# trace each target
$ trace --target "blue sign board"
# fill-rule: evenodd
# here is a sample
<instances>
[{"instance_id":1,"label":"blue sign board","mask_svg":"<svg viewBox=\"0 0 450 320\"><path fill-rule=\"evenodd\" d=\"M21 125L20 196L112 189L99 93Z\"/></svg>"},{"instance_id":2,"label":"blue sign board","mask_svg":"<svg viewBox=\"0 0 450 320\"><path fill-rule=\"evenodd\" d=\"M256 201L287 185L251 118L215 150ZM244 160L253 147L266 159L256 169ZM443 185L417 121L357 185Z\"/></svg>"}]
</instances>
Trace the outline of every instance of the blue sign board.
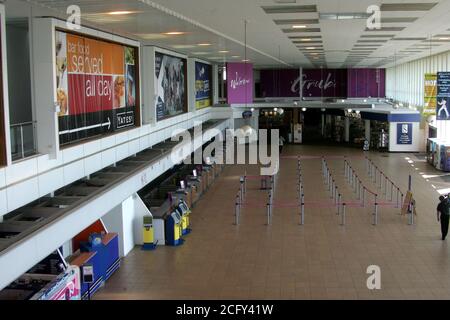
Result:
<instances>
[{"instance_id":1,"label":"blue sign board","mask_svg":"<svg viewBox=\"0 0 450 320\"><path fill-rule=\"evenodd\" d=\"M397 144L400 145L411 145L412 143L412 123L398 123L397 126Z\"/></svg>"},{"instance_id":2,"label":"blue sign board","mask_svg":"<svg viewBox=\"0 0 450 320\"><path fill-rule=\"evenodd\" d=\"M196 98L196 109L199 109L211 106L212 104L212 69L211 65L203 63L195 62L195 76Z\"/></svg>"},{"instance_id":3,"label":"blue sign board","mask_svg":"<svg viewBox=\"0 0 450 320\"><path fill-rule=\"evenodd\" d=\"M437 105L436 114L437 120L450 120L450 72L437 72Z\"/></svg>"}]
</instances>

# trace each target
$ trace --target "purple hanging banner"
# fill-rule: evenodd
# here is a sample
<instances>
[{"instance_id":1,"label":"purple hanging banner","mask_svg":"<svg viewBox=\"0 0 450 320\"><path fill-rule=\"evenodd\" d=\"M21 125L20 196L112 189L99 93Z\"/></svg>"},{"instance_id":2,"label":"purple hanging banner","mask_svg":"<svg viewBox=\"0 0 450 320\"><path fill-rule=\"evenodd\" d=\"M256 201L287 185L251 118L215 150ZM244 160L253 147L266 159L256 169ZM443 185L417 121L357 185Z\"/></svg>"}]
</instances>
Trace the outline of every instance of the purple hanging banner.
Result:
<instances>
[{"instance_id":1,"label":"purple hanging banner","mask_svg":"<svg viewBox=\"0 0 450 320\"><path fill-rule=\"evenodd\" d=\"M253 103L253 64L243 63L227 63L227 100L228 104L234 104Z\"/></svg>"}]
</instances>

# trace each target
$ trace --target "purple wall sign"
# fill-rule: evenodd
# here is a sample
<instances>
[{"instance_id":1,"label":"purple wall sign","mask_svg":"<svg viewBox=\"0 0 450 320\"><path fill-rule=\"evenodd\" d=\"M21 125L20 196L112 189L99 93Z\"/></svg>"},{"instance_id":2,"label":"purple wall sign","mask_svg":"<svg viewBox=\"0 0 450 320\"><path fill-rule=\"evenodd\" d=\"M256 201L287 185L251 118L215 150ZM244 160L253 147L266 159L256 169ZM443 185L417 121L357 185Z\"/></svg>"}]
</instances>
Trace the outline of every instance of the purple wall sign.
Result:
<instances>
[{"instance_id":1,"label":"purple wall sign","mask_svg":"<svg viewBox=\"0 0 450 320\"><path fill-rule=\"evenodd\" d=\"M310 97L367 97L385 97L385 69L303 69L303 95L305 98ZM297 69L283 69L281 70L261 70L261 91L263 97L300 97L300 71Z\"/></svg>"},{"instance_id":2,"label":"purple wall sign","mask_svg":"<svg viewBox=\"0 0 450 320\"><path fill-rule=\"evenodd\" d=\"M350 98L385 97L385 69L348 69L348 89L347 96Z\"/></svg>"},{"instance_id":3,"label":"purple wall sign","mask_svg":"<svg viewBox=\"0 0 450 320\"><path fill-rule=\"evenodd\" d=\"M253 103L253 64L243 63L227 63L227 100L228 104L234 104Z\"/></svg>"}]
</instances>

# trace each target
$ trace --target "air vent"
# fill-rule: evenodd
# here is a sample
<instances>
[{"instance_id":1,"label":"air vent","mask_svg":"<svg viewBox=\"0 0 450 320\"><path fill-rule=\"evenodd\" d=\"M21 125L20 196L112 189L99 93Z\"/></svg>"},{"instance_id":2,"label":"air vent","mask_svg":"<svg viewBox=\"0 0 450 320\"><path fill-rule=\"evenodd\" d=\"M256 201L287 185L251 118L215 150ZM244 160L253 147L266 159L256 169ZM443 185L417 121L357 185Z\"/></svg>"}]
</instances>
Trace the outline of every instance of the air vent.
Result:
<instances>
[{"instance_id":1,"label":"air vent","mask_svg":"<svg viewBox=\"0 0 450 320\"><path fill-rule=\"evenodd\" d=\"M371 39L373 40L357 40L358 43L385 43L389 41L387 40L375 40Z\"/></svg>"},{"instance_id":2,"label":"air vent","mask_svg":"<svg viewBox=\"0 0 450 320\"><path fill-rule=\"evenodd\" d=\"M376 32L395 32L402 31L406 28L404 27L382 27L378 29L372 29L366 28L365 31Z\"/></svg>"},{"instance_id":3,"label":"air vent","mask_svg":"<svg viewBox=\"0 0 450 320\"><path fill-rule=\"evenodd\" d=\"M289 24L295 25L299 25L318 24L320 20L316 19L281 19L279 20L274 20L275 24L280 25L291 25Z\"/></svg>"},{"instance_id":4,"label":"air vent","mask_svg":"<svg viewBox=\"0 0 450 320\"><path fill-rule=\"evenodd\" d=\"M306 13L317 12L317 6L315 5L305 5L301 6L263 6L262 9L268 14L272 14L291 13Z\"/></svg>"},{"instance_id":5,"label":"air vent","mask_svg":"<svg viewBox=\"0 0 450 320\"><path fill-rule=\"evenodd\" d=\"M346 20L363 19L367 19L371 16L370 15L366 13L320 13L319 15L319 19L322 20Z\"/></svg>"},{"instance_id":6,"label":"air vent","mask_svg":"<svg viewBox=\"0 0 450 320\"><path fill-rule=\"evenodd\" d=\"M396 38L390 39L393 41L420 41L425 40L428 38L418 37L406 37L402 38Z\"/></svg>"},{"instance_id":7,"label":"air vent","mask_svg":"<svg viewBox=\"0 0 450 320\"><path fill-rule=\"evenodd\" d=\"M391 18L382 18L381 21L383 23L410 23L414 22L419 19L415 17L395 17Z\"/></svg>"},{"instance_id":8,"label":"air vent","mask_svg":"<svg viewBox=\"0 0 450 320\"><path fill-rule=\"evenodd\" d=\"M285 33L310 33L319 32L322 30L319 28L306 28L302 29L283 29L281 30Z\"/></svg>"},{"instance_id":9,"label":"air vent","mask_svg":"<svg viewBox=\"0 0 450 320\"><path fill-rule=\"evenodd\" d=\"M383 34L379 35L361 35L361 38L392 38L396 35L390 34Z\"/></svg>"},{"instance_id":10,"label":"air vent","mask_svg":"<svg viewBox=\"0 0 450 320\"><path fill-rule=\"evenodd\" d=\"M432 9L433 7L437 5L437 3L392 3L388 4L382 4L380 8L382 12L383 11L428 11Z\"/></svg>"}]
</instances>

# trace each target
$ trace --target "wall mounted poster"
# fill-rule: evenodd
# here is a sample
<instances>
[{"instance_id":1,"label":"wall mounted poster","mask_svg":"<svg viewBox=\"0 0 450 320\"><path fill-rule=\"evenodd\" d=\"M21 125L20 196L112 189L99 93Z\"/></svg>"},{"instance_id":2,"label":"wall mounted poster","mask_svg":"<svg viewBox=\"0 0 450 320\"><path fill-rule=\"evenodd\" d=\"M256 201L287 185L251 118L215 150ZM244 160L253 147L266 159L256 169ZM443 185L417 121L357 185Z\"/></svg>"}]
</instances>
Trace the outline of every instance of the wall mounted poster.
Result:
<instances>
[{"instance_id":1,"label":"wall mounted poster","mask_svg":"<svg viewBox=\"0 0 450 320\"><path fill-rule=\"evenodd\" d=\"M155 55L155 90L157 95L156 100L156 111L157 121L161 120L187 112L187 99L186 95L187 89L186 77L187 67L186 59L176 57L156 52Z\"/></svg>"},{"instance_id":2,"label":"wall mounted poster","mask_svg":"<svg viewBox=\"0 0 450 320\"><path fill-rule=\"evenodd\" d=\"M60 31L56 31L56 71L57 99L59 106L59 129L60 145L134 126L136 122L139 90L138 83L137 49L118 44Z\"/></svg>"},{"instance_id":3,"label":"wall mounted poster","mask_svg":"<svg viewBox=\"0 0 450 320\"><path fill-rule=\"evenodd\" d=\"M212 105L212 69L211 65L199 62L195 62L195 77L196 99L196 109L201 109Z\"/></svg>"},{"instance_id":4,"label":"wall mounted poster","mask_svg":"<svg viewBox=\"0 0 450 320\"><path fill-rule=\"evenodd\" d=\"M424 93L424 105L423 114L428 115L435 115L436 113L437 99L437 74L427 73L429 74L425 74L425 79L424 86L425 84Z\"/></svg>"},{"instance_id":5,"label":"wall mounted poster","mask_svg":"<svg viewBox=\"0 0 450 320\"><path fill-rule=\"evenodd\" d=\"M397 144L400 145L412 145L412 123L398 123L397 126Z\"/></svg>"},{"instance_id":6,"label":"wall mounted poster","mask_svg":"<svg viewBox=\"0 0 450 320\"><path fill-rule=\"evenodd\" d=\"M436 116L437 120L450 120L450 72L438 72L437 77L437 97Z\"/></svg>"}]
</instances>

